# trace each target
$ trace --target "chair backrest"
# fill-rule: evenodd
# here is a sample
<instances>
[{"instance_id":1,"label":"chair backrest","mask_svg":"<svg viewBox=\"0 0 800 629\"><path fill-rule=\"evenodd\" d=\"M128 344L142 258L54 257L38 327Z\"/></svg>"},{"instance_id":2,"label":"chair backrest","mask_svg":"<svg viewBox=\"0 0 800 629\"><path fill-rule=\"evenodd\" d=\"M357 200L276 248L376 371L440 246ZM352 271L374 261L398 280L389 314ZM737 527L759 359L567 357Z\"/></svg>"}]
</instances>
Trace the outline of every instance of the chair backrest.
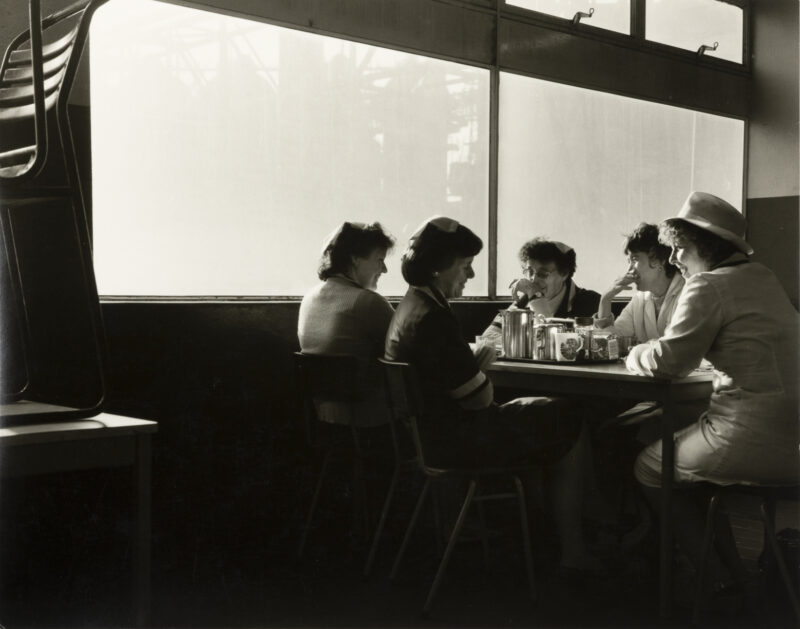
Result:
<instances>
[{"instance_id":1,"label":"chair backrest","mask_svg":"<svg viewBox=\"0 0 800 629\"><path fill-rule=\"evenodd\" d=\"M88 23L81 24L91 1L81 0L42 19L40 13L40 0L30 0L30 28L14 38L7 48L0 64L0 124L3 130L3 141L0 145L0 180L16 179L27 176L35 176L44 166L52 139L48 130L47 112L53 110L61 93L68 94L88 30Z\"/></svg>"},{"instance_id":2,"label":"chair backrest","mask_svg":"<svg viewBox=\"0 0 800 629\"><path fill-rule=\"evenodd\" d=\"M304 411L305 428L308 441L314 447L321 445L320 429L317 425L318 416L315 403L332 402L350 408L348 414L351 419L356 415L353 405L363 398L363 390L359 385L359 361L354 356L340 355L320 355L295 352L294 356L295 360L296 379L301 404ZM352 420L348 425L357 448L359 443L358 435Z\"/></svg>"},{"instance_id":3,"label":"chair backrest","mask_svg":"<svg viewBox=\"0 0 800 629\"><path fill-rule=\"evenodd\" d=\"M364 395L359 386L359 364L356 357L344 355L326 355L308 354L301 352L295 352L295 363L302 392L319 401L339 402L345 404L351 404L363 399Z\"/></svg>"},{"instance_id":4,"label":"chair backrest","mask_svg":"<svg viewBox=\"0 0 800 629\"><path fill-rule=\"evenodd\" d=\"M423 471L429 470L425 462L423 441L420 435L418 424L418 420L424 412L424 404L417 374L413 366L408 363L387 360L378 358L384 369L388 400L395 422L405 424L410 431L418 462Z\"/></svg>"}]
</instances>

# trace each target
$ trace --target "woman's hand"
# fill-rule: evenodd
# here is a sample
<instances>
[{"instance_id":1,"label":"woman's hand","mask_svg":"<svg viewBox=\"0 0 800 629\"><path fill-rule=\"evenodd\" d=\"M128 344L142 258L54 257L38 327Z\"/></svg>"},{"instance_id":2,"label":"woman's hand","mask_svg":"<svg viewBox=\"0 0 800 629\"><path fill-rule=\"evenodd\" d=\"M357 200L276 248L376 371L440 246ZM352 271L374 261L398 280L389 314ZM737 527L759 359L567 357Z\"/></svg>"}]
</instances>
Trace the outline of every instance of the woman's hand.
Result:
<instances>
[{"instance_id":1,"label":"woman's hand","mask_svg":"<svg viewBox=\"0 0 800 629\"><path fill-rule=\"evenodd\" d=\"M638 274L630 268L624 275L616 279L608 290L604 292L601 298L598 310L598 318L603 319L607 317L611 314L611 303L614 297L624 290L629 289L638 279Z\"/></svg>"},{"instance_id":2,"label":"woman's hand","mask_svg":"<svg viewBox=\"0 0 800 629\"><path fill-rule=\"evenodd\" d=\"M484 372L496 359L497 355L494 344L489 341L477 343L473 352L479 367Z\"/></svg>"},{"instance_id":3,"label":"woman's hand","mask_svg":"<svg viewBox=\"0 0 800 629\"><path fill-rule=\"evenodd\" d=\"M536 299L543 296L544 292L543 288L530 279L522 278L514 283L511 287L512 298L519 307L523 307L532 299Z\"/></svg>"}]
</instances>

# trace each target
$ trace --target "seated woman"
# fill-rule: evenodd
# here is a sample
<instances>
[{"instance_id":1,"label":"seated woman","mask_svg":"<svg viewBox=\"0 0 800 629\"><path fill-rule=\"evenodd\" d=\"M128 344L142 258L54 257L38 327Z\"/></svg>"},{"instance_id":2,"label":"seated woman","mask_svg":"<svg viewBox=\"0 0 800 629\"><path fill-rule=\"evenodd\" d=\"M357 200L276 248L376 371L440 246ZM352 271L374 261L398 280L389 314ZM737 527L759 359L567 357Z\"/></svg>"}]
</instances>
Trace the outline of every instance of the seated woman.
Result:
<instances>
[{"instance_id":1,"label":"seated woman","mask_svg":"<svg viewBox=\"0 0 800 629\"><path fill-rule=\"evenodd\" d=\"M672 247L671 263L677 266L686 281L668 328L662 337L634 347L626 360L628 369L637 374L667 377L685 376L707 358L714 366L713 390L707 411L693 424L675 434L674 480L679 483L674 493L672 518L676 539L691 562L697 567L701 552L706 500L697 484L797 484L800 461L798 454L798 315L772 271L747 259L753 250L743 238L746 225L743 215L722 199L697 191L689 196L676 218L665 220L660 227L660 240ZM741 585L745 578L728 523L717 522L717 552L710 565L717 584L733 582ZM640 452L635 465L636 477L655 508L660 505L662 447L660 440Z\"/></svg>"},{"instance_id":2,"label":"seated woman","mask_svg":"<svg viewBox=\"0 0 800 629\"><path fill-rule=\"evenodd\" d=\"M601 297L598 310L594 321L595 327L607 329L625 337L634 337L637 341L642 342L662 336L673 314L678 297L684 285L684 279L669 261L670 248L658 242L658 226L642 222L626 239L624 250L629 262L629 267L625 275L617 279ZM636 290L631 300L616 319L611 310L611 301L622 291L630 288L635 284Z\"/></svg>"},{"instance_id":3,"label":"seated woman","mask_svg":"<svg viewBox=\"0 0 800 629\"><path fill-rule=\"evenodd\" d=\"M523 245L518 253L522 266L523 278L512 283L510 288L514 302L511 307L526 307L534 313L547 317L590 317L597 312L600 296L597 292L577 287L572 278L576 270L576 254L573 248L563 243L539 238L534 238ZM502 313L497 315L482 335L490 338L497 337L502 333L503 319Z\"/></svg>"},{"instance_id":4,"label":"seated woman","mask_svg":"<svg viewBox=\"0 0 800 629\"><path fill-rule=\"evenodd\" d=\"M323 402L316 405L320 420L336 423L353 423L360 426L383 424L389 419L382 378L376 359L383 354L385 335L394 311L388 301L376 292L378 280L386 271L385 258L395 241L386 234L379 223L370 224L345 222L330 238L323 250L318 276L322 281L304 297L300 306L298 322L298 334L301 350L308 354L353 355L364 362L365 387L372 390L368 398L356 407L354 419L350 417L350 407L344 408L332 402Z\"/></svg>"},{"instance_id":5,"label":"seated woman","mask_svg":"<svg viewBox=\"0 0 800 629\"><path fill-rule=\"evenodd\" d=\"M671 319L685 280L669 261L671 249L658 241L658 226L641 222L626 239L624 249L629 265L627 272L615 281L601 297L598 311L594 318L594 327L613 332L622 337L632 337L632 344L658 338L663 335ZM599 407L611 418L603 420L599 428L622 425L640 424L649 419L639 430L638 440L645 445L657 439L658 427L653 420L658 418L660 405L654 402L643 402L631 408L626 403L610 404L605 401L598 401ZM611 304L614 297L635 284L636 288L631 300L616 319L611 310ZM697 403L682 405L681 420L675 423L675 427L683 427L693 420L702 409Z\"/></svg>"},{"instance_id":6,"label":"seated woman","mask_svg":"<svg viewBox=\"0 0 800 629\"><path fill-rule=\"evenodd\" d=\"M386 359L412 363L418 372L426 410L420 429L433 464L487 466L549 461L553 485L554 514L561 542L561 566L567 570L596 569L598 563L585 552L581 526L581 454L576 442L581 426L578 420L565 411L563 401L541 398L518 399L501 406L493 402L493 385L479 366L494 358L494 349L479 346L474 355L447 300L461 296L467 281L473 277L472 261L482 248L482 241L468 228L449 218L434 217L422 225L412 237L402 260L402 273L410 286L394 315L386 339Z\"/></svg>"}]
</instances>

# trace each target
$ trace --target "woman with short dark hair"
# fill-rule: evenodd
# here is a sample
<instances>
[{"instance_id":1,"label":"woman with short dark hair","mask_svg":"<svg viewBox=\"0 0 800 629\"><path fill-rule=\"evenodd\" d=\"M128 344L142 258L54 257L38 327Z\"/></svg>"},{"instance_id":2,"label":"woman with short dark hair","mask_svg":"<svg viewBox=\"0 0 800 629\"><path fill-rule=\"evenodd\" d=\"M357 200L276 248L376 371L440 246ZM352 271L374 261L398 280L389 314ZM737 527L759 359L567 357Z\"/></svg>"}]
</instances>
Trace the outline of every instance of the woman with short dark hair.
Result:
<instances>
[{"instance_id":1,"label":"woman with short dark hair","mask_svg":"<svg viewBox=\"0 0 800 629\"><path fill-rule=\"evenodd\" d=\"M659 338L633 348L627 359L627 368L637 374L670 378L686 376L705 358L714 366L713 390L706 410L693 425L675 433L674 478L678 483L673 500L673 519L677 539L696 568L700 557L705 511L698 491L688 491L699 483L728 484L797 484L800 467L798 409L798 315L774 274L763 265L748 260L753 251L744 238L746 224L743 215L727 202L711 194L695 192L688 197L677 217L664 221L660 227L660 240L672 248L671 260L686 280L667 331ZM660 440L639 453L634 472L654 506L660 505L662 450ZM716 582L742 581L745 577L729 528L719 526L717 534L719 556L711 559Z\"/></svg>"},{"instance_id":2,"label":"woman with short dark hair","mask_svg":"<svg viewBox=\"0 0 800 629\"><path fill-rule=\"evenodd\" d=\"M628 269L624 275L614 281L611 287L602 295L594 323L596 327L605 329L626 337L634 337L638 343L661 337L670 321L685 281L669 261L671 251L669 247L660 243L658 226L641 222L626 238L624 252L628 259ZM635 285L636 290L631 299L616 319L612 313L611 306L613 298L623 290L629 289Z\"/></svg>"},{"instance_id":3,"label":"woman with short dark hair","mask_svg":"<svg viewBox=\"0 0 800 629\"><path fill-rule=\"evenodd\" d=\"M578 287L572 279L577 267L575 250L564 243L537 237L523 244L518 253L522 268L523 278L513 281L510 287L513 300L512 308L526 308L534 313L547 317L590 317L597 312L600 296L597 292ZM500 312L482 334L490 338L498 338L502 333L503 317Z\"/></svg>"},{"instance_id":4,"label":"woman with short dark hair","mask_svg":"<svg viewBox=\"0 0 800 629\"><path fill-rule=\"evenodd\" d=\"M316 406L321 420L335 423L348 423L352 421L359 425L372 425L386 423L389 418L384 396L381 373L375 360L383 354L385 334L394 311L388 301L376 291L379 277L386 272L385 257L395 242L383 229L379 223L368 224L345 221L328 239L323 249L318 275L322 282L305 295L301 303L298 320L298 336L302 352L312 354L357 356L364 365L364 376L373 392L368 399L356 407L355 417L351 417L350 409L331 402L322 402Z\"/></svg>"},{"instance_id":5,"label":"woman with short dark hair","mask_svg":"<svg viewBox=\"0 0 800 629\"><path fill-rule=\"evenodd\" d=\"M565 409L564 401L547 398L521 398L500 406L494 402L492 385L481 366L494 359L494 348L479 349L475 355L465 340L448 300L462 296L466 282L474 276L472 260L482 248L482 241L470 230L453 219L435 216L423 224L412 237L402 259L402 272L410 286L394 315L386 339L386 359L411 363L418 372L426 411L419 425L432 465L492 466L531 462L549 462L553 484L554 514L561 540L561 565L564 570L596 570L599 564L585 551L581 526L581 454L576 442L582 423Z\"/></svg>"}]
</instances>

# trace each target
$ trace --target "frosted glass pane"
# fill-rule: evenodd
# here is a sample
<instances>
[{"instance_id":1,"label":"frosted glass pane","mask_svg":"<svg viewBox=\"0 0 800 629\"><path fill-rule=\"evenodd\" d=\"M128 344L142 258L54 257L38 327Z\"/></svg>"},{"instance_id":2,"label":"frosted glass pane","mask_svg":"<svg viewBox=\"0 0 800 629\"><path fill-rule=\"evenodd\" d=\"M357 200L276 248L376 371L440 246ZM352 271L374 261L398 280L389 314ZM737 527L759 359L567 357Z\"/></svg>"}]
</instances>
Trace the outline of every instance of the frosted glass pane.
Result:
<instances>
[{"instance_id":1,"label":"frosted glass pane","mask_svg":"<svg viewBox=\"0 0 800 629\"><path fill-rule=\"evenodd\" d=\"M582 17L581 23L626 34L630 34L630 0L506 0L507 4L528 9L571 20L577 12L589 13L589 9L595 9L592 17Z\"/></svg>"},{"instance_id":2,"label":"frosted glass pane","mask_svg":"<svg viewBox=\"0 0 800 629\"><path fill-rule=\"evenodd\" d=\"M488 70L157 2L116 0L101 7L93 21L91 39L94 254L99 292L108 295L303 295L315 281L322 240L343 220L380 221L399 241L378 289L384 294L404 294L406 287L399 270L399 259L410 234L424 218L437 213L455 217L487 239L489 74ZM469 295L487 294L488 261L485 253L475 261L476 278L466 287Z\"/></svg>"},{"instance_id":3,"label":"frosted glass pane","mask_svg":"<svg viewBox=\"0 0 800 629\"><path fill-rule=\"evenodd\" d=\"M740 208L743 191L743 160L744 122L672 107L505 73L500 81L500 112L498 216L498 293L502 294L512 279L519 277L518 250L525 240L541 235L570 244L577 252L576 284L602 292L627 268L622 252L623 236L641 221L656 223L675 214L692 189L714 193Z\"/></svg>"},{"instance_id":4,"label":"frosted glass pane","mask_svg":"<svg viewBox=\"0 0 800 629\"><path fill-rule=\"evenodd\" d=\"M701 45L713 46L716 41L719 45L717 50L707 50L704 54L724 59L742 64L743 38L743 10L736 6L715 0L646 0L646 39L694 51L698 50Z\"/></svg>"}]
</instances>

